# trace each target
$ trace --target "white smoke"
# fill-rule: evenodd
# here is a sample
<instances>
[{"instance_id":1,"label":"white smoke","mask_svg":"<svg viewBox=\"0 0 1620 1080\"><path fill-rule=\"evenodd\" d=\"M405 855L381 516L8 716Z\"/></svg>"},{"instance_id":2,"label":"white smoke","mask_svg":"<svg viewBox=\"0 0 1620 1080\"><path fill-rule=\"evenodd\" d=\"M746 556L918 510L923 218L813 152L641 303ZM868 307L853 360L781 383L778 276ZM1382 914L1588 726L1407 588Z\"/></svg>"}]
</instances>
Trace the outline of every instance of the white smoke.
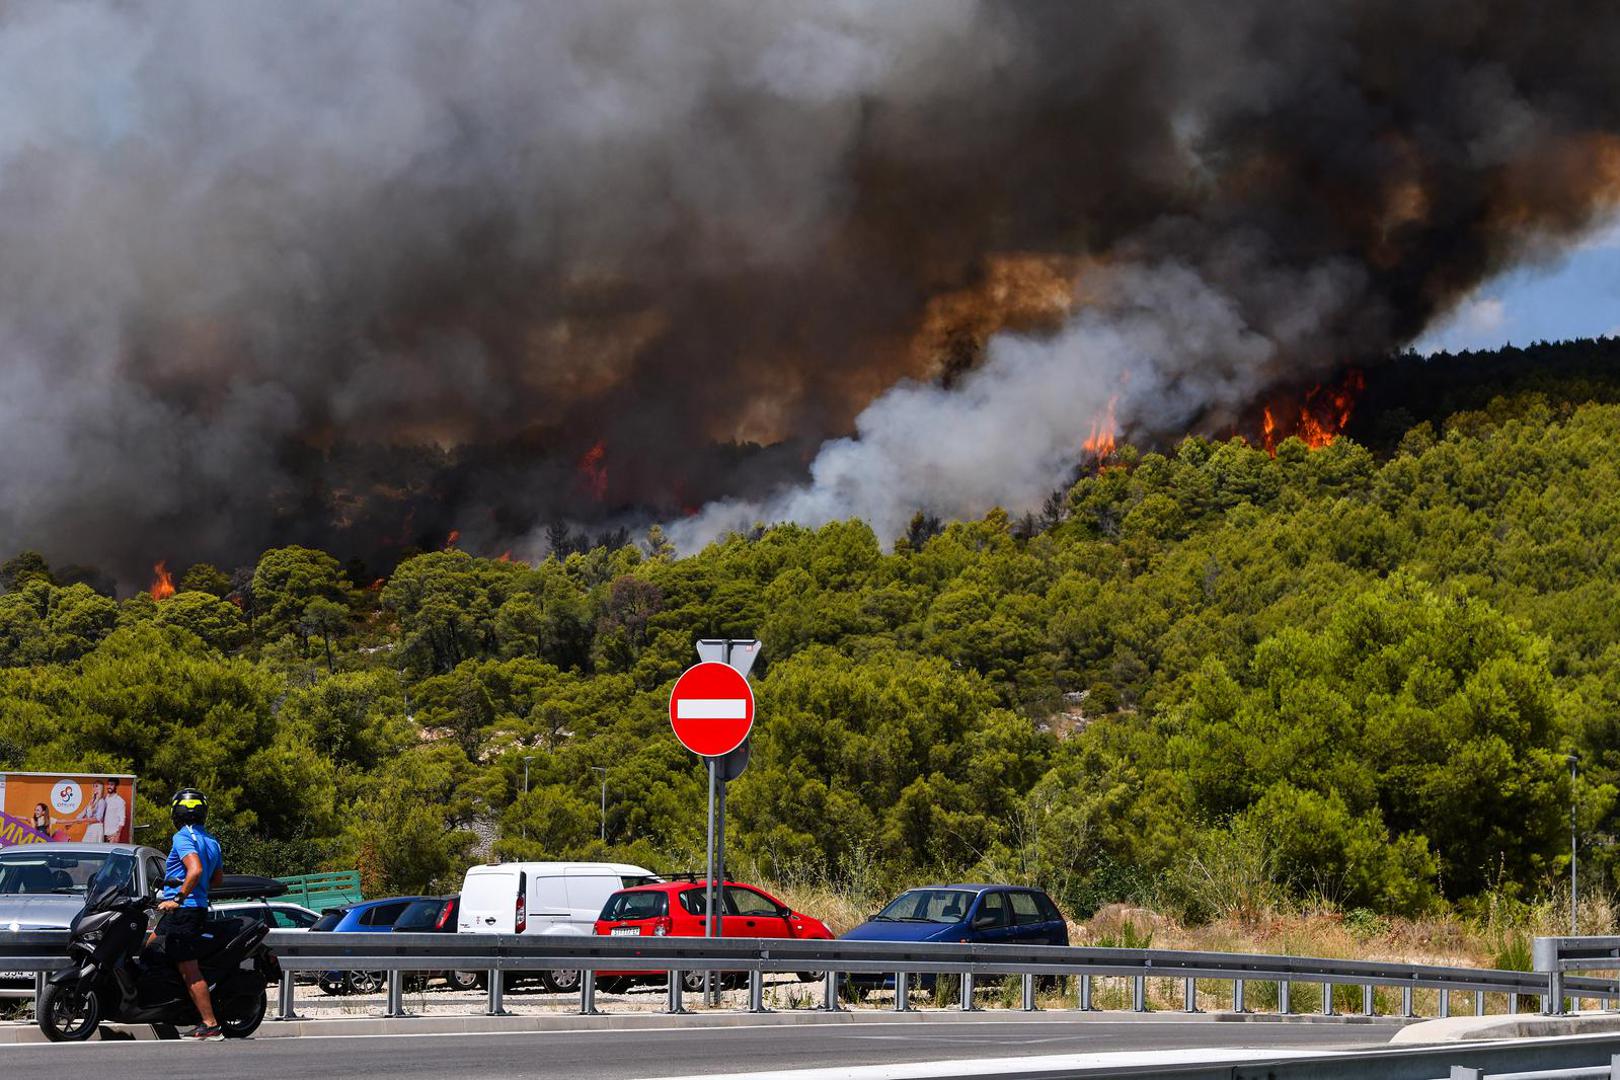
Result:
<instances>
[{"instance_id":1,"label":"white smoke","mask_svg":"<svg viewBox=\"0 0 1620 1080\"><path fill-rule=\"evenodd\" d=\"M810 480L758 502L723 500L667 527L678 548L689 553L731 532L787 521L813 526L848 518L864 519L884 540L895 538L918 509L948 519L972 519L997 506L1017 511L1035 507L1080 460L1087 435L1110 415L1118 421L1118 432L1186 430L1197 421L1213 431L1231 423L1276 377L1285 356L1293 373L1310 373L1298 360L1313 355L1310 338L1328 320L1359 300L1359 274L1349 265L1332 263L1290 279L1259 274L1244 281L1242 305L1225 287L1181 262L1102 270L1102 280L1084 282L1088 305L1050 338L1004 334L991 340L986 362L951 388L908 381L884 393L858 416L855 435L825 443L810 467Z\"/></svg>"}]
</instances>

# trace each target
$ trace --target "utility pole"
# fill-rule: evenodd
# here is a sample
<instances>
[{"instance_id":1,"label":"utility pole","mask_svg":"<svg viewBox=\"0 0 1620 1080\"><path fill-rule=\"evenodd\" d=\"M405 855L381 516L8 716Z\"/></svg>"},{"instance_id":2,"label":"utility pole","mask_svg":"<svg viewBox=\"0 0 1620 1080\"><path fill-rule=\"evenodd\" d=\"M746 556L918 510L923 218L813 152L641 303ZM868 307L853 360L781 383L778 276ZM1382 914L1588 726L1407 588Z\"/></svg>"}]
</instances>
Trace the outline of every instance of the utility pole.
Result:
<instances>
[{"instance_id":1,"label":"utility pole","mask_svg":"<svg viewBox=\"0 0 1620 1080\"><path fill-rule=\"evenodd\" d=\"M1571 752L1567 758L1570 770L1571 792L1570 823L1571 855L1570 900L1571 905L1570 924L1570 934L1575 937L1579 935L1577 912L1578 897L1577 886L1578 835L1577 830L1577 798L1576 789L1579 755Z\"/></svg>"},{"instance_id":2,"label":"utility pole","mask_svg":"<svg viewBox=\"0 0 1620 1080\"><path fill-rule=\"evenodd\" d=\"M523 756L522 759L524 767L522 794L525 796L529 793L529 768L534 756ZM526 818L522 827L522 838L527 839Z\"/></svg>"},{"instance_id":3,"label":"utility pole","mask_svg":"<svg viewBox=\"0 0 1620 1080\"><path fill-rule=\"evenodd\" d=\"M601 778L600 829L600 840L605 843L606 801L607 767L589 767L592 771L600 774Z\"/></svg>"}]
</instances>

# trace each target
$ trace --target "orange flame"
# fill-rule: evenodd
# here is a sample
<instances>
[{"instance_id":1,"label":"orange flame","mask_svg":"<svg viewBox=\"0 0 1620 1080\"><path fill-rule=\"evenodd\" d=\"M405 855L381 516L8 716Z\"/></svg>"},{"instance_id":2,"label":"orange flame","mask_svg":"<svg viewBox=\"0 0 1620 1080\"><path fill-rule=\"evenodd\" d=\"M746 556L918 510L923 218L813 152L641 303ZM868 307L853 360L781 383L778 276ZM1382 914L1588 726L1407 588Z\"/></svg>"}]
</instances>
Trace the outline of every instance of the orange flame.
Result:
<instances>
[{"instance_id":1,"label":"orange flame","mask_svg":"<svg viewBox=\"0 0 1620 1080\"><path fill-rule=\"evenodd\" d=\"M1090 423L1088 435L1082 445L1082 450L1098 461L1105 459L1116 450L1118 426L1115 415L1118 398L1118 394L1110 398L1103 416L1094 418Z\"/></svg>"},{"instance_id":2,"label":"orange flame","mask_svg":"<svg viewBox=\"0 0 1620 1080\"><path fill-rule=\"evenodd\" d=\"M377 578L367 587L368 591L379 591L386 585L386 578Z\"/></svg>"},{"instance_id":3,"label":"orange flame","mask_svg":"<svg viewBox=\"0 0 1620 1080\"><path fill-rule=\"evenodd\" d=\"M460 531L456 529L452 529L449 533L443 550L447 551L455 548L460 538Z\"/></svg>"},{"instance_id":4,"label":"orange flame","mask_svg":"<svg viewBox=\"0 0 1620 1080\"><path fill-rule=\"evenodd\" d=\"M600 502L605 498L608 480L608 471L602 463L605 456L605 443L599 440L595 445L580 458L578 465L586 486L596 501Z\"/></svg>"},{"instance_id":5,"label":"orange flame","mask_svg":"<svg viewBox=\"0 0 1620 1080\"><path fill-rule=\"evenodd\" d=\"M512 561L512 551L509 549L504 551L497 557L496 562L509 563Z\"/></svg>"},{"instance_id":6,"label":"orange flame","mask_svg":"<svg viewBox=\"0 0 1620 1080\"><path fill-rule=\"evenodd\" d=\"M1318 449L1332 444L1348 425L1358 397L1365 388L1365 377L1359 370L1351 369L1337 386L1315 385L1297 402L1281 402L1269 403L1263 407L1261 443L1267 453L1275 457L1279 437L1297 436L1311 449ZM1279 414L1285 420L1296 415L1291 431L1280 432Z\"/></svg>"},{"instance_id":7,"label":"orange flame","mask_svg":"<svg viewBox=\"0 0 1620 1080\"><path fill-rule=\"evenodd\" d=\"M153 567L154 581L147 591L154 601L164 600L172 596L176 591L171 575L167 570L165 560L160 560Z\"/></svg>"}]
</instances>

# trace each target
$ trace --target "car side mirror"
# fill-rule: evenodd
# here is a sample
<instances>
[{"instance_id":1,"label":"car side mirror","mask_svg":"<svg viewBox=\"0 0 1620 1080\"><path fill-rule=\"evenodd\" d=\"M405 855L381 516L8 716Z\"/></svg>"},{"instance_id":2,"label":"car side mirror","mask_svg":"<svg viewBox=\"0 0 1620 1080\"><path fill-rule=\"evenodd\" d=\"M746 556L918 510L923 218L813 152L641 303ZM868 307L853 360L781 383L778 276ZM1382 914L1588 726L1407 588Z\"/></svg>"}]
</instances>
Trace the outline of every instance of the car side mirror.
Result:
<instances>
[{"instance_id":1,"label":"car side mirror","mask_svg":"<svg viewBox=\"0 0 1620 1080\"><path fill-rule=\"evenodd\" d=\"M997 922L997 917L993 914L984 913L975 917L972 923L973 929L982 929L994 926Z\"/></svg>"},{"instance_id":2,"label":"car side mirror","mask_svg":"<svg viewBox=\"0 0 1620 1080\"><path fill-rule=\"evenodd\" d=\"M787 919L791 917L793 913L791 909L785 906L782 906L777 909L777 916L784 919Z\"/></svg>"}]
</instances>

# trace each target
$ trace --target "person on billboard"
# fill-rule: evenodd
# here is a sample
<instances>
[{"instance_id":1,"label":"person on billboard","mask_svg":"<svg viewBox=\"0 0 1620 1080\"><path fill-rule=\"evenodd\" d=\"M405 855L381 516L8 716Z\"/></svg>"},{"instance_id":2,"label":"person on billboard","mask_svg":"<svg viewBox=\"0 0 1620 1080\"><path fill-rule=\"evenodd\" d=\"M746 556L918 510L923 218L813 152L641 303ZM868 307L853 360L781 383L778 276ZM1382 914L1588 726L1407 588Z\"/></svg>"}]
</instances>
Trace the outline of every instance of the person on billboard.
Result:
<instances>
[{"instance_id":1,"label":"person on billboard","mask_svg":"<svg viewBox=\"0 0 1620 1080\"><path fill-rule=\"evenodd\" d=\"M103 817L105 810L105 799L102 782L98 780L92 786L92 795L78 815L66 822L69 826L82 824L86 827L81 841L88 843L98 843L104 840Z\"/></svg>"},{"instance_id":2,"label":"person on billboard","mask_svg":"<svg viewBox=\"0 0 1620 1080\"><path fill-rule=\"evenodd\" d=\"M33 812L33 827L37 832L55 842L61 842L69 839L69 835L65 827L58 821L52 819L46 804L37 802Z\"/></svg>"},{"instance_id":3,"label":"person on billboard","mask_svg":"<svg viewBox=\"0 0 1620 1080\"><path fill-rule=\"evenodd\" d=\"M120 782L119 778L110 778L107 782L107 792L104 803L102 823L105 842L116 843L126 842L128 838L125 834L128 822L128 804L119 792Z\"/></svg>"},{"instance_id":4,"label":"person on billboard","mask_svg":"<svg viewBox=\"0 0 1620 1080\"><path fill-rule=\"evenodd\" d=\"M222 1040L224 1036L213 1010L210 993L200 967L208 909L209 888L219 887L223 879L223 857L220 842L206 831L207 803L204 794L188 787L177 792L171 801L171 818L176 829L165 866L165 882L158 910L163 913L155 932L163 937L168 958L174 961L202 1022L189 1037L204 1041Z\"/></svg>"}]
</instances>

